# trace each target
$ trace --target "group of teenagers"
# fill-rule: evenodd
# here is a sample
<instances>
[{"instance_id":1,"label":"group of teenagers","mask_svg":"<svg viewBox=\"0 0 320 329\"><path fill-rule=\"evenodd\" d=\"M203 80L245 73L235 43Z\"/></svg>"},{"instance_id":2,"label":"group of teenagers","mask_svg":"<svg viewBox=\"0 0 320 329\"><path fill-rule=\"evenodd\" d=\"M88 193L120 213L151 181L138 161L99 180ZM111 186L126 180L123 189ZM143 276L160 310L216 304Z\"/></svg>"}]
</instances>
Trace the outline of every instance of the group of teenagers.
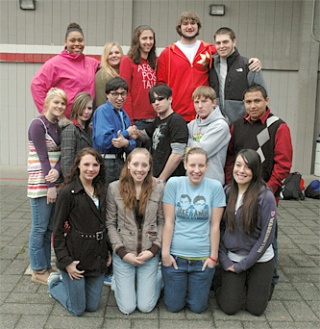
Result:
<instances>
[{"instance_id":1,"label":"group of teenagers","mask_svg":"<svg viewBox=\"0 0 320 329\"><path fill-rule=\"evenodd\" d=\"M178 312L186 307L199 314L208 308L210 288L214 289L220 308L227 314L234 314L244 308L254 315L261 315L266 308L276 282L277 254L276 240L277 228L276 211L278 186L291 169L292 149L289 130L284 122L270 113L267 95L260 72L250 70L249 61L240 56L235 47L235 37L232 30L225 28L215 36L219 57L215 58L215 46L196 40L201 24L198 15L191 10L179 15L177 27L181 40L166 48L157 59L155 49L155 33L151 27L143 25L134 30L131 48L125 57L119 43L111 42L105 46L100 63L84 54L84 33L77 23L69 24L65 37L65 47L61 54L47 61L36 74L31 84L32 96L41 115L32 120L29 128L28 191L32 213L32 223L29 245L32 281L48 285L49 294L75 316L98 310L106 273L112 268L112 288L119 311L128 315L137 310L150 313L157 304L162 290L164 302L169 311ZM220 74L232 56L245 74L246 83L238 77L228 77L228 73ZM288 138L284 157L278 142L284 132ZM51 243L54 247L58 271L51 267ZM244 115L251 128L242 129L240 122ZM260 61L253 59L254 69L260 69ZM228 80L243 88L230 88ZM282 164L277 167L277 156ZM229 49L228 57L222 53Z\"/></svg>"}]
</instances>

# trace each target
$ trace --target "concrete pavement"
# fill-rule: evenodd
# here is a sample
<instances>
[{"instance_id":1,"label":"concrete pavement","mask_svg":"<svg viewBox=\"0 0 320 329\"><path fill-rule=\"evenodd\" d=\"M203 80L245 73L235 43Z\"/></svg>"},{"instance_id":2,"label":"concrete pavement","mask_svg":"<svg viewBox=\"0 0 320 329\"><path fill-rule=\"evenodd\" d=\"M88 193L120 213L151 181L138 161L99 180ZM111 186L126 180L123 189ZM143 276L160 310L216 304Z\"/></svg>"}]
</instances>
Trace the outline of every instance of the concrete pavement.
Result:
<instances>
[{"instance_id":1,"label":"concrete pavement","mask_svg":"<svg viewBox=\"0 0 320 329\"><path fill-rule=\"evenodd\" d=\"M320 254L320 248L319 201L310 199L303 201L281 201L278 212L279 230L279 259L280 281L276 287L273 296L264 314L258 318L245 312L241 312L233 316L227 316L219 310L213 294L210 297L210 308L202 314L194 314L187 310L174 314L168 312L161 298L154 311L149 314L143 314L138 311L128 316L123 315L116 306L113 294L109 287L104 287L102 300L99 310L95 313L86 313L81 317L77 318L72 316L57 302L49 297L45 286L31 282L30 276L24 274L29 264L28 243L31 219L29 202L26 196L26 175L24 171L5 168L1 168L0 190L1 194L0 269L0 328L7 329L56 329L75 328L100 329L104 328L117 329L141 328L156 329L193 329L197 327L203 329L212 328L225 329L264 329L268 328L277 329L314 329L320 327L320 272L319 268ZM307 178L306 184L314 177Z\"/></svg>"}]
</instances>

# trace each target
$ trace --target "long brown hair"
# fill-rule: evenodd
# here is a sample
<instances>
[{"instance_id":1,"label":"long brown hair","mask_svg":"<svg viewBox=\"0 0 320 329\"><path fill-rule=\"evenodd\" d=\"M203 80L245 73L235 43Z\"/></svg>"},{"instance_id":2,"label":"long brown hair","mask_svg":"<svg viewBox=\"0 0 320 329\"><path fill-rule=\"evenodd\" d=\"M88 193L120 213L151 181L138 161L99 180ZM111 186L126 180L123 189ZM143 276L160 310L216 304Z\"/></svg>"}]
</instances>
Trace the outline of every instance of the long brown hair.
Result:
<instances>
[{"instance_id":1,"label":"long brown hair","mask_svg":"<svg viewBox=\"0 0 320 329\"><path fill-rule=\"evenodd\" d=\"M139 214L144 215L145 211L148 200L152 192L154 186L153 171L153 160L151 155L147 149L143 148L135 148L128 156L125 164L122 170L119 181L120 181L120 194L123 200L125 207L131 210L134 210L136 203L136 193L135 184L133 179L128 168L128 164L132 161L132 157L136 154L141 154L146 155L149 161L149 171L142 184L141 189L139 207Z\"/></svg>"},{"instance_id":2,"label":"long brown hair","mask_svg":"<svg viewBox=\"0 0 320 329\"><path fill-rule=\"evenodd\" d=\"M263 185L266 192L266 183L262 180L261 167L261 162L259 154L255 151L250 149L242 149L237 155L235 159L240 155L244 161L252 172L252 179L246 191L243 196L242 208L240 218L240 223L243 227L244 233L251 236L254 232L258 218L258 196ZM235 209L238 196L238 185L232 174L232 180L228 197L224 219L225 219L227 229L233 232L235 219ZM234 162L233 168L234 170L235 163Z\"/></svg>"},{"instance_id":3,"label":"long brown hair","mask_svg":"<svg viewBox=\"0 0 320 329\"><path fill-rule=\"evenodd\" d=\"M76 155L74 159L73 164L68 174L65 179L64 184L68 184L75 180L80 175L80 171L78 167L83 156L88 155L92 155L100 165L100 169L99 173L93 180L93 185L96 197L97 196L99 196L105 193L105 164L103 159L100 153L95 149L90 147L86 147L86 148L81 149Z\"/></svg>"},{"instance_id":4,"label":"long brown hair","mask_svg":"<svg viewBox=\"0 0 320 329\"><path fill-rule=\"evenodd\" d=\"M146 31L150 31L153 33L154 41L153 47L151 49L148 55L147 61L152 69L155 70L156 66L156 44L155 33L153 29L150 26L146 25L140 25L134 30L133 35L131 46L131 47L128 53L128 57L132 59L132 61L136 64L140 64L141 60L140 44L139 39L142 32Z\"/></svg>"}]
</instances>

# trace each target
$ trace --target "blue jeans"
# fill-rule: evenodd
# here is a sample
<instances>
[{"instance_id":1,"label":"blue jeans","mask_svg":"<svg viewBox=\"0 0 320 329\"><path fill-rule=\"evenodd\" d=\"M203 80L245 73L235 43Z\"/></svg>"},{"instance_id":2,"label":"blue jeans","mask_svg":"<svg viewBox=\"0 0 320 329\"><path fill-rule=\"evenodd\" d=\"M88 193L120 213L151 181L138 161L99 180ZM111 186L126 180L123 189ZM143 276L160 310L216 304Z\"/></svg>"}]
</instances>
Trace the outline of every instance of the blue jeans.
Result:
<instances>
[{"instance_id":1,"label":"blue jeans","mask_svg":"<svg viewBox=\"0 0 320 329\"><path fill-rule=\"evenodd\" d=\"M50 269L51 267L51 240L53 228L53 221L54 215L55 203L47 204L47 197L41 197L37 198L29 198L31 207L32 219L32 223L29 242L29 249L30 261L32 270L39 271L37 270Z\"/></svg>"},{"instance_id":2,"label":"blue jeans","mask_svg":"<svg viewBox=\"0 0 320 329\"><path fill-rule=\"evenodd\" d=\"M61 270L62 279L53 280L49 286L49 293L52 297L58 301L72 314L76 316L80 316L86 311L91 312L95 312L98 308L100 303L103 286L104 274L99 276L91 277L85 277L78 280L77 279L71 280L67 272Z\"/></svg>"},{"instance_id":3,"label":"blue jeans","mask_svg":"<svg viewBox=\"0 0 320 329\"><path fill-rule=\"evenodd\" d=\"M139 130L143 130L152 122L149 122L149 123L143 120L137 119L134 120L134 124ZM151 139L148 140L144 142L140 141L141 140L136 140L136 147L142 147L148 149L150 152L151 146Z\"/></svg>"},{"instance_id":4,"label":"blue jeans","mask_svg":"<svg viewBox=\"0 0 320 329\"><path fill-rule=\"evenodd\" d=\"M122 169L124 165L124 161L121 159L118 158L114 159L104 159L106 167L106 180L105 185L107 190L109 184L114 181L119 180Z\"/></svg>"},{"instance_id":5,"label":"blue jeans","mask_svg":"<svg viewBox=\"0 0 320 329\"><path fill-rule=\"evenodd\" d=\"M114 291L117 304L120 311L125 314L130 314L137 308L142 312L147 313L152 311L156 305L159 298L162 284L161 276L161 272L158 265L159 261L159 255L157 255L141 265L137 266L130 264L123 260L115 253L113 255L113 278L111 287Z\"/></svg>"},{"instance_id":6,"label":"blue jeans","mask_svg":"<svg viewBox=\"0 0 320 329\"><path fill-rule=\"evenodd\" d=\"M162 266L162 273L164 285L164 302L170 312L178 312L184 308L187 305L192 312L199 313L203 312L208 306L208 301L212 279L214 274L215 268L209 268L208 265L203 272L202 269L204 261L187 260L174 256L178 267L177 271L173 266L168 267Z\"/></svg>"}]
</instances>

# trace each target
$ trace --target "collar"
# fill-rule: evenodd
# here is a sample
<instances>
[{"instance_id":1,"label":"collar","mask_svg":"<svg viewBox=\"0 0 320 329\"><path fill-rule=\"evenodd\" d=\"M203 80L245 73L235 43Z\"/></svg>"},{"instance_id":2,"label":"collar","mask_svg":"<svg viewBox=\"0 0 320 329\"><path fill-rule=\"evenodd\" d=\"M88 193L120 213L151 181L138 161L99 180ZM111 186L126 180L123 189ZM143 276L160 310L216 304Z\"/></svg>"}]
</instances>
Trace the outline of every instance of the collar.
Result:
<instances>
[{"instance_id":1,"label":"collar","mask_svg":"<svg viewBox=\"0 0 320 329\"><path fill-rule=\"evenodd\" d=\"M248 114L245 114L244 119L244 121L251 122L249 123L254 123L259 121L263 124L265 124L266 121L271 112L269 108L267 106L267 110L265 114L261 116L258 120L254 121L251 120Z\"/></svg>"}]
</instances>

